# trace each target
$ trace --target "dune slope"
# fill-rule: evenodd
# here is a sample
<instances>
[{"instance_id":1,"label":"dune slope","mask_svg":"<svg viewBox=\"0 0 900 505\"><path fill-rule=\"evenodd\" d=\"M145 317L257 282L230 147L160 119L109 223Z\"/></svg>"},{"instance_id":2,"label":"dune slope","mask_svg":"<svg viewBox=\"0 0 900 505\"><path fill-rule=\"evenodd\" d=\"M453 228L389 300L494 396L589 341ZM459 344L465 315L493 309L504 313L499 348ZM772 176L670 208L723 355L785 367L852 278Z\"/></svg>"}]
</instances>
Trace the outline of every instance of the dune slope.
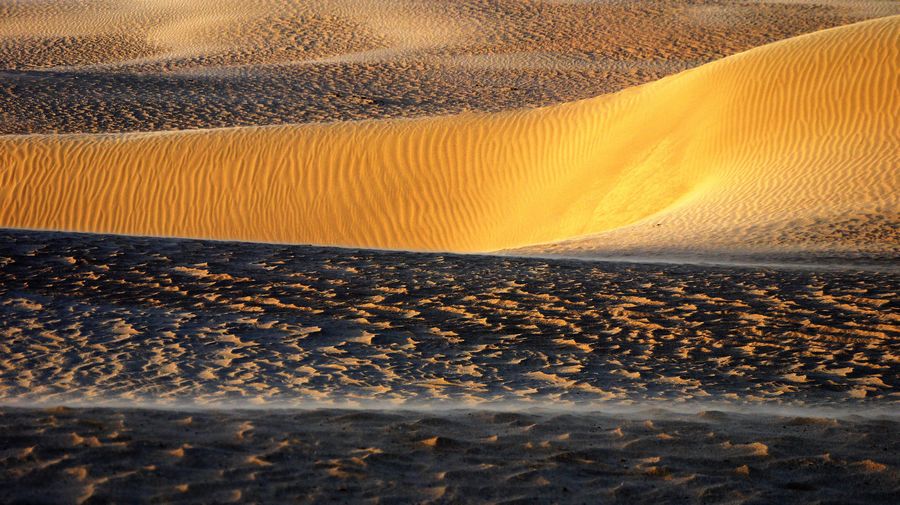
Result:
<instances>
[{"instance_id":1,"label":"dune slope","mask_svg":"<svg viewBox=\"0 0 900 505\"><path fill-rule=\"evenodd\" d=\"M444 115L468 111L490 112L563 103L615 92L771 42L885 15L900 14L900 3L877 0L808 0L776 3L729 0L580 1L536 0L197 0L70 0L64 1L0 0L0 134L63 133L99 133L175 130Z\"/></svg>"},{"instance_id":2,"label":"dune slope","mask_svg":"<svg viewBox=\"0 0 900 505\"><path fill-rule=\"evenodd\" d=\"M890 17L802 36L755 49L617 94L540 109L419 119L154 133L0 136L0 226L10 227L431 250L484 251L556 241L637 224L660 228L643 236L650 241L682 240L684 236L712 237L751 227L762 229L770 223L818 222L839 215L877 216L887 227L898 208L898 72L900 65L900 17ZM667 227L648 224L649 218L666 217ZM889 233L882 247L897 247ZM791 246L763 240L757 246Z\"/></svg>"}]
</instances>

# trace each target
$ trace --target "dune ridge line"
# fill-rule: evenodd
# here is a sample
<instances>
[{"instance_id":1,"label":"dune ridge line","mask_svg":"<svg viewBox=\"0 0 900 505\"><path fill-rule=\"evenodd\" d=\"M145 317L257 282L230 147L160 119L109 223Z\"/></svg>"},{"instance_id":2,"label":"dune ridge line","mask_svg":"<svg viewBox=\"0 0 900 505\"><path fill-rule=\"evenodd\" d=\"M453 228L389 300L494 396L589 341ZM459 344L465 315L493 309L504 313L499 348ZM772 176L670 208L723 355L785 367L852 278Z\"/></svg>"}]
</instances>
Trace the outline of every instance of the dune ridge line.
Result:
<instances>
[{"instance_id":1,"label":"dune ridge line","mask_svg":"<svg viewBox=\"0 0 900 505\"><path fill-rule=\"evenodd\" d=\"M0 137L0 227L462 252L488 251L570 239L667 217L680 225L653 238L663 241L679 234L678 229L724 234L747 223L768 223L788 214L800 220L826 219L836 213L890 214L900 207L898 97L900 86L900 15L804 35L744 52L652 83L597 98L537 109L412 119L121 134L16 135Z\"/></svg>"}]
</instances>

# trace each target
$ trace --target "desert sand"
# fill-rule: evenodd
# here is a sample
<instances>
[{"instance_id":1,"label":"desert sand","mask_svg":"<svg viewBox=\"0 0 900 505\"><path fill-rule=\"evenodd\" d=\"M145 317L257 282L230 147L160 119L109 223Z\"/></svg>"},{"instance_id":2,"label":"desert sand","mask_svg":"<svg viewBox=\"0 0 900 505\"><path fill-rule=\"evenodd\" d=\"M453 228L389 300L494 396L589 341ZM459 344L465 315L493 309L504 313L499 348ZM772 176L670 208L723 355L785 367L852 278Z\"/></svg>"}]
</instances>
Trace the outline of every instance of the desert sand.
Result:
<instances>
[{"instance_id":1,"label":"desert sand","mask_svg":"<svg viewBox=\"0 0 900 505\"><path fill-rule=\"evenodd\" d=\"M826 0L809 1L725 2L719 0L587 1L525 0L291 0L239 1L91 0L43 1L2 0L0 12L0 133L97 133L168 130L451 114L468 110L495 111L573 101L621 90L778 40L875 17L900 14L897 2Z\"/></svg>"},{"instance_id":2,"label":"desert sand","mask_svg":"<svg viewBox=\"0 0 900 505\"><path fill-rule=\"evenodd\" d=\"M895 503L900 485L900 310L900 42L900 2L871 0L644 0L196 0L0 0L0 502L7 503L728 503Z\"/></svg>"},{"instance_id":3,"label":"desert sand","mask_svg":"<svg viewBox=\"0 0 900 505\"><path fill-rule=\"evenodd\" d=\"M0 408L0 439L5 470L26 486L0 488L0 500L8 502L98 502L237 503L250 502L337 503L377 501L399 503L798 503L890 503L896 495L898 456L898 422L854 417L839 420L777 415L751 416L713 411L687 415L648 410L631 414L535 412L321 410L317 411L162 411L127 409L34 409Z\"/></svg>"},{"instance_id":4,"label":"desert sand","mask_svg":"<svg viewBox=\"0 0 900 505\"><path fill-rule=\"evenodd\" d=\"M499 503L532 502L695 503L892 503L900 481L898 453L898 274L879 271L637 264L398 252L16 231L0 235L0 405L0 501L12 502L87 503L110 501L244 502L248 501L350 502L363 500Z\"/></svg>"},{"instance_id":5,"label":"desert sand","mask_svg":"<svg viewBox=\"0 0 900 505\"><path fill-rule=\"evenodd\" d=\"M0 136L0 159L5 169L0 224L10 227L421 250L489 251L564 240L610 230L625 230L614 236L627 244L774 249L831 249L897 253L900 203L897 130L900 17L889 17L793 38L735 55L646 85L602 97L538 109L429 118L175 132Z\"/></svg>"},{"instance_id":6,"label":"desert sand","mask_svg":"<svg viewBox=\"0 0 900 505\"><path fill-rule=\"evenodd\" d=\"M686 265L612 263L396 252L33 232L4 232L0 237L0 315L4 321L0 354L0 400L28 405L114 405L129 403L163 406L296 405L504 405L655 404L669 406L695 403L732 409L769 407L844 408L859 413L896 408L899 319L897 312L898 272L835 269L706 267Z\"/></svg>"}]
</instances>

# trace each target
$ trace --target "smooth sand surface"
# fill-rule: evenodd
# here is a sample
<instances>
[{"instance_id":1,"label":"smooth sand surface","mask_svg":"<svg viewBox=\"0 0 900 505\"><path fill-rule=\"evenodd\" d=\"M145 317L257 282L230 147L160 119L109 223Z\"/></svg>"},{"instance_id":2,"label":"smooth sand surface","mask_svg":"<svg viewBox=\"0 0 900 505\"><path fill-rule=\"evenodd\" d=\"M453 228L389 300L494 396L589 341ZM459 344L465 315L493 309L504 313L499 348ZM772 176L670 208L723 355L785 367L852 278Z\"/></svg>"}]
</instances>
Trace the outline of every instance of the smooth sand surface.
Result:
<instances>
[{"instance_id":1,"label":"smooth sand surface","mask_svg":"<svg viewBox=\"0 0 900 505\"><path fill-rule=\"evenodd\" d=\"M617 229L626 231L602 237L592 245L623 244L800 250L821 248L895 253L898 246L898 86L900 17L889 17L801 36L738 54L646 85L607 96L540 109L403 120L131 134L0 137L3 195L0 225L14 227L425 250L486 251L550 242Z\"/></svg>"}]
</instances>

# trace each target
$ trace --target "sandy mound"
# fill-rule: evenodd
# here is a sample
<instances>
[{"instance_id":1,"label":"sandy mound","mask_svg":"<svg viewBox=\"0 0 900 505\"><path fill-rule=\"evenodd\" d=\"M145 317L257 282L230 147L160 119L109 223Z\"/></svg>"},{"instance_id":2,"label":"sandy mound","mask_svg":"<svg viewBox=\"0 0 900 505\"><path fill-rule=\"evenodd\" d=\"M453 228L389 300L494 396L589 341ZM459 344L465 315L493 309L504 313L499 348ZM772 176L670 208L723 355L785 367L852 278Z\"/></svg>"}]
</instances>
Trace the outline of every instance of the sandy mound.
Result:
<instances>
[{"instance_id":1,"label":"sandy mound","mask_svg":"<svg viewBox=\"0 0 900 505\"><path fill-rule=\"evenodd\" d=\"M895 249L898 200L897 113L900 17L892 17L815 33L745 52L650 84L613 95L541 109L408 120L114 135L10 136L0 138L3 195L0 225L14 227L433 250L484 251L562 240L630 225L627 239L645 243L746 246L754 230L765 230L753 247L791 249L816 240L778 241L784 229L848 216L883 224L875 234L883 240L861 244L850 224L837 248Z\"/></svg>"},{"instance_id":2,"label":"sandy mound","mask_svg":"<svg viewBox=\"0 0 900 505\"><path fill-rule=\"evenodd\" d=\"M51 1L0 0L0 134L53 133L101 133L190 129L455 114L464 111L496 111L548 105L598 96L647 82L764 44L881 15L900 14L900 4L868 0L849 7L842 2L816 1L784 3L701 0L570 2L535 0L273 0L242 1L88 0Z\"/></svg>"}]
</instances>

